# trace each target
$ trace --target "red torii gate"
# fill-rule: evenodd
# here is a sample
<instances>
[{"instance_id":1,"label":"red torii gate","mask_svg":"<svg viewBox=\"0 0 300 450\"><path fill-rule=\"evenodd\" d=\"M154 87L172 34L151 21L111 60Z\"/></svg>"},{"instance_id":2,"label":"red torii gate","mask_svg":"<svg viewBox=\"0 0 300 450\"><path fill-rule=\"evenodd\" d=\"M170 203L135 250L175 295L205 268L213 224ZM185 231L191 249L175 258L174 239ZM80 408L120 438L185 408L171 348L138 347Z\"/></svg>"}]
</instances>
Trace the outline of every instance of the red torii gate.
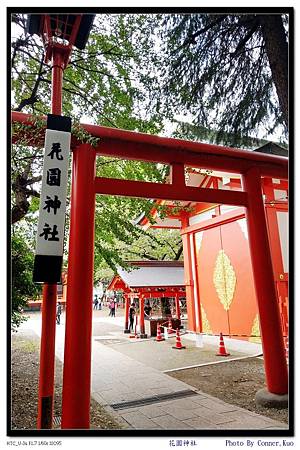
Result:
<instances>
[{"instance_id":1,"label":"red torii gate","mask_svg":"<svg viewBox=\"0 0 300 450\"><path fill-rule=\"evenodd\" d=\"M129 196L145 198L205 202L244 206L246 210L250 249L260 320L267 388L268 392L281 396L288 393L288 375L271 259L261 185L261 175L284 179L288 179L288 161L282 157L254 153L226 147L167 138L98 126L82 125L85 130L95 137L101 138L99 143L95 148L88 144L77 143L73 149L73 162L71 208L66 325L62 413L62 429L89 428L91 364L92 303L93 279L95 194ZM107 155L121 158L164 163L170 165L172 169L171 184L166 184L95 177L95 163L97 155ZM231 191L189 187L185 186L184 165L226 171L241 174L243 191ZM12 112L12 121L30 124L30 115ZM185 280L187 289L191 286L192 280Z\"/></svg>"}]
</instances>

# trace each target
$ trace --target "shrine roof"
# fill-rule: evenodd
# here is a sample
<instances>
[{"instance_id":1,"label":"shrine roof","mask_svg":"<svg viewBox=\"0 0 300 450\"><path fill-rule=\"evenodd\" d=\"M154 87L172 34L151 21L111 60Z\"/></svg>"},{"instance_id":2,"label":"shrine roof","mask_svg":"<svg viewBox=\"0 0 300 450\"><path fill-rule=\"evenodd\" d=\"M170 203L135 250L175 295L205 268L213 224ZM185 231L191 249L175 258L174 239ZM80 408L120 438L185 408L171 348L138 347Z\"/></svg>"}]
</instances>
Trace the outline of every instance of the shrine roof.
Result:
<instances>
[{"instance_id":1,"label":"shrine roof","mask_svg":"<svg viewBox=\"0 0 300 450\"><path fill-rule=\"evenodd\" d=\"M118 269L118 274L129 288L136 287L161 287L184 286L184 270L182 261L134 261L129 264L135 267L129 272L121 268Z\"/></svg>"},{"instance_id":2,"label":"shrine roof","mask_svg":"<svg viewBox=\"0 0 300 450\"><path fill-rule=\"evenodd\" d=\"M273 142L267 142L267 143L260 147L254 150L254 152L263 153L274 155L281 156L288 158L289 153L288 150L277 144Z\"/></svg>"}]
</instances>

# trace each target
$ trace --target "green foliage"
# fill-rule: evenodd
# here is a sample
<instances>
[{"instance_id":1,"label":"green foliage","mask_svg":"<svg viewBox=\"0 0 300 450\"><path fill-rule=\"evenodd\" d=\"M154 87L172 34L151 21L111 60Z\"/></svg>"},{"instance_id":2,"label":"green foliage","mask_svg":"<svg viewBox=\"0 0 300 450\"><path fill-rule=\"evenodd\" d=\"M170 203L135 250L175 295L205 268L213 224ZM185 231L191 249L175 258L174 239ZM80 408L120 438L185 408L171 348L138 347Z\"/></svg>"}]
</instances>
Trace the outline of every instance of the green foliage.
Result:
<instances>
[{"instance_id":1,"label":"green foliage","mask_svg":"<svg viewBox=\"0 0 300 450\"><path fill-rule=\"evenodd\" d=\"M151 230L145 231L136 225L138 218L143 215L153 222L150 212L154 205L152 200L111 196L102 196L98 195L96 199L95 253L95 279L101 281L101 275L105 281L108 275L104 269L108 266L111 270L109 274L115 273L117 266L127 267L126 260L151 259L155 260L166 259L176 259L181 243L181 239L178 231L164 230ZM167 166L106 157L97 158L97 176L112 178L158 182L163 182L168 171ZM158 206L161 216L166 215L166 207Z\"/></svg>"},{"instance_id":2,"label":"green foliage","mask_svg":"<svg viewBox=\"0 0 300 450\"><path fill-rule=\"evenodd\" d=\"M17 122L13 122L12 127L12 134L13 138L17 138L18 153L22 154L28 150L28 146L32 157L32 147L34 147L38 140L38 139L43 142L45 134L45 130L46 126L45 120L40 116L32 115L31 118L32 120L32 124L26 124ZM76 138L78 142L83 143L88 143L95 147L98 145L100 139L93 136L88 133L81 125L79 121L71 116L72 123L71 134Z\"/></svg>"},{"instance_id":3,"label":"green foliage","mask_svg":"<svg viewBox=\"0 0 300 450\"><path fill-rule=\"evenodd\" d=\"M97 158L97 176L130 180L154 182L163 182L169 170L169 166L165 165L131 160L126 160L119 158L105 157Z\"/></svg>"},{"instance_id":4,"label":"green foliage","mask_svg":"<svg viewBox=\"0 0 300 450\"><path fill-rule=\"evenodd\" d=\"M117 265L125 268L126 264L124 261L129 248L133 246L135 241L145 234L143 230L135 225L135 219L143 213L149 211L153 205L150 201L131 198L118 197L108 196L97 196L96 207L95 244L95 269L96 273L103 260L115 273Z\"/></svg>"},{"instance_id":5,"label":"green foliage","mask_svg":"<svg viewBox=\"0 0 300 450\"><path fill-rule=\"evenodd\" d=\"M125 246L122 242L119 244L119 248L122 253L124 259L129 261L132 260L175 260L182 259L182 242L180 234L180 230L172 229L151 229L151 228L144 233L129 246Z\"/></svg>"},{"instance_id":6,"label":"green foliage","mask_svg":"<svg viewBox=\"0 0 300 450\"><path fill-rule=\"evenodd\" d=\"M84 117L88 117L93 123L144 132L156 133L162 128L162 117L154 113L150 115L147 111L147 105L150 101L150 92L148 88L155 79L152 74L158 61L154 51L153 32L155 25L155 19L145 15L123 14L97 14L86 48L82 51L74 48L72 54L71 60L64 73L63 94L63 114L72 116L80 120ZM51 67L43 62L44 50L41 39L37 36L28 36L25 31L26 14L19 14L14 16L18 23L16 35L12 44L12 75L13 107L18 109L22 104L22 112L49 113L51 106ZM24 99L31 99L31 101L24 104Z\"/></svg>"},{"instance_id":7,"label":"green foliage","mask_svg":"<svg viewBox=\"0 0 300 450\"><path fill-rule=\"evenodd\" d=\"M245 136L240 134L236 135L224 131L222 132L218 130L195 125L185 122L176 121L177 125L178 124L173 134L174 137L195 141L201 141L201 142L226 144L230 143L234 143L238 148L251 149L255 149L271 141L264 139L260 139L250 136ZM275 144L282 146L284 148L288 148L286 142L279 142Z\"/></svg>"},{"instance_id":8,"label":"green foliage","mask_svg":"<svg viewBox=\"0 0 300 450\"><path fill-rule=\"evenodd\" d=\"M16 330L23 321L26 320L22 313L23 308L27 305L28 298L33 299L37 298L41 291L40 287L32 282L32 278L34 255L26 243L23 237L19 234L12 234L11 247L12 253L11 251L12 258L11 262L12 266L12 279L11 312L11 319L12 329Z\"/></svg>"},{"instance_id":9,"label":"green foliage","mask_svg":"<svg viewBox=\"0 0 300 450\"><path fill-rule=\"evenodd\" d=\"M99 141L86 133L79 125L79 121L157 134L162 128L163 116L156 111L150 111L151 91L148 87L156 80L153 74L159 59L155 57L153 31L156 25L154 16L127 14L99 14L96 18L85 51L80 51L74 48L70 62L64 73L63 88L63 114L72 116L72 133L79 141L97 145ZM12 54L12 88L13 109L34 114L35 131L29 126L13 124L13 134L23 137L14 148L13 180L17 180L26 169L26 178L41 175L42 150L36 151L33 146L38 135L43 136L45 123L40 118L42 114L50 113L51 104L51 66L44 63L44 49L40 37L26 35L25 28L26 15L16 14L13 18L18 31L13 33ZM98 196L96 208L95 252L95 277L101 269L106 274L111 266L113 270L123 259L116 249L118 241L130 245L141 232L134 224L134 219L143 212L148 213L152 205L151 201ZM119 160L111 161L107 158L97 159L97 174L102 176L154 181L162 181L167 170L164 166ZM25 219L20 224L25 233L33 237L32 230L36 224L36 213L38 209L38 201L26 190L26 201L30 203ZM16 182L13 186L13 202L17 201L17 191L18 187ZM67 236L69 223L67 216L66 234ZM29 160L31 165L27 170L27 164Z\"/></svg>"},{"instance_id":10,"label":"green foliage","mask_svg":"<svg viewBox=\"0 0 300 450\"><path fill-rule=\"evenodd\" d=\"M189 114L193 117L193 124L202 127L204 131L208 128L218 130L216 140L235 146L242 136L264 131L266 135L277 130L283 134L287 132L283 111L280 108L274 83L274 75L271 71L265 45L259 14L231 15L195 13L193 14L174 14L165 16L161 36L165 38L165 50L167 55L162 71L164 93L173 112ZM285 54L280 62L285 65ZM287 86L283 90L287 97Z\"/></svg>"},{"instance_id":11,"label":"green foliage","mask_svg":"<svg viewBox=\"0 0 300 450\"><path fill-rule=\"evenodd\" d=\"M140 230L134 227L132 235L128 234L126 240L117 239L115 234L110 233L113 239L113 252L109 250L106 236L110 229L104 228L100 234L97 226L96 237L95 266L94 277L95 283L102 281L106 282L110 281L117 270L117 266L130 270L131 268L126 261L157 260L175 260L182 259L182 243L179 230L163 229L149 229L146 231Z\"/></svg>"}]
</instances>

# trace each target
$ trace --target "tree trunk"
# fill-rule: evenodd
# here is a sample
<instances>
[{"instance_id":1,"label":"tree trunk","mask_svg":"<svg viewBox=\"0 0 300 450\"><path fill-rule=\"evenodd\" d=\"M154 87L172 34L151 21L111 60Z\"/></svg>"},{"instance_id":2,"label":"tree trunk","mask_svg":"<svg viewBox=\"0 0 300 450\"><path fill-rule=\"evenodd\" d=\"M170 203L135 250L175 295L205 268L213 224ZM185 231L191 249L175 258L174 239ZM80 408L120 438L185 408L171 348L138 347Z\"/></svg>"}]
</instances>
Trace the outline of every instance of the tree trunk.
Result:
<instances>
[{"instance_id":1,"label":"tree trunk","mask_svg":"<svg viewBox=\"0 0 300 450\"><path fill-rule=\"evenodd\" d=\"M29 210L30 206L28 199L28 197L33 196L39 198L40 194L32 189L28 189L28 186L33 184L41 180L41 176L36 177L28 178L28 176L30 165L21 173L17 175L15 180L12 184L12 188L15 197L14 200L15 205L13 207L11 213L11 225L19 221L25 217Z\"/></svg>"},{"instance_id":2,"label":"tree trunk","mask_svg":"<svg viewBox=\"0 0 300 450\"><path fill-rule=\"evenodd\" d=\"M30 206L29 202L28 202L25 197L24 201L21 201L16 205L12 208L11 217L11 224L13 224L19 221L25 217L28 212Z\"/></svg>"},{"instance_id":3,"label":"tree trunk","mask_svg":"<svg viewBox=\"0 0 300 450\"><path fill-rule=\"evenodd\" d=\"M272 75L284 120L288 129L288 45L281 15L277 15L263 15L259 16L266 50L272 74Z\"/></svg>"}]
</instances>

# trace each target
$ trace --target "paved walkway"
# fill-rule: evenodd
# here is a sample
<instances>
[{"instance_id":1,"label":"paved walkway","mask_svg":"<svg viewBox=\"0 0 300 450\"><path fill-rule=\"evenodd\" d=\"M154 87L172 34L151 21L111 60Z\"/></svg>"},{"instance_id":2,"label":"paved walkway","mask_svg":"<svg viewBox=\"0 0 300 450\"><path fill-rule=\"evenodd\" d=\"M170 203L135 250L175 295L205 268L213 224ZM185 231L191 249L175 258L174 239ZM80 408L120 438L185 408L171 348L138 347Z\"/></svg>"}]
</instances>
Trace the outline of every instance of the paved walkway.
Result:
<instances>
[{"instance_id":1,"label":"paved walkway","mask_svg":"<svg viewBox=\"0 0 300 450\"><path fill-rule=\"evenodd\" d=\"M134 356L143 352L145 358L145 342L131 342L136 350L129 356L105 344L109 340L117 339L127 345L129 337L123 334L123 317L112 318L105 316L99 317L94 311L92 355L92 397L111 412L122 423L125 428L134 429L159 430L178 430L221 429L228 430L287 429L287 425L224 402L198 390L182 381L173 378L161 371L143 362L138 361ZM64 316L61 325L57 326L56 343L56 355L63 362L64 336ZM33 329L39 336L41 328L40 315L36 314L21 327ZM104 329L105 333L99 336L94 330ZM156 343L158 359L160 350L160 343ZM150 351L153 356L153 343Z\"/></svg>"}]
</instances>

